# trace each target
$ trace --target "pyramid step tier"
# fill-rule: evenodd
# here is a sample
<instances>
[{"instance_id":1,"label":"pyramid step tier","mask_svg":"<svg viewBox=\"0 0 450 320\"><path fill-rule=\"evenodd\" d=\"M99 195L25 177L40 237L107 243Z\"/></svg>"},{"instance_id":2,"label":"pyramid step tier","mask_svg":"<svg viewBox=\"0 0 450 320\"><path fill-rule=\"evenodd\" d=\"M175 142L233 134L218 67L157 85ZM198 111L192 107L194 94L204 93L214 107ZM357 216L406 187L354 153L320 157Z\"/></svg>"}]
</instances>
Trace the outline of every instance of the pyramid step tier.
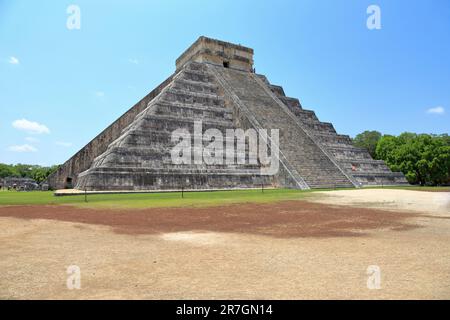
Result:
<instances>
[{"instance_id":1,"label":"pyramid step tier","mask_svg":"<svg viewBox=\"0 0 450 320\"><path fill-rule=\"evenodd\" d=\"M190 189L212 189L219 188L223 189L232 188L240 188L259 187L263 185L268 187L273 186L273 177L260 175L258 170L194 170L178 169L170 170L163 168L146 169L138 168L93 168L79 175L79 185L84 188L80 190L153 190Z\"/></svg>"}]
</instances>

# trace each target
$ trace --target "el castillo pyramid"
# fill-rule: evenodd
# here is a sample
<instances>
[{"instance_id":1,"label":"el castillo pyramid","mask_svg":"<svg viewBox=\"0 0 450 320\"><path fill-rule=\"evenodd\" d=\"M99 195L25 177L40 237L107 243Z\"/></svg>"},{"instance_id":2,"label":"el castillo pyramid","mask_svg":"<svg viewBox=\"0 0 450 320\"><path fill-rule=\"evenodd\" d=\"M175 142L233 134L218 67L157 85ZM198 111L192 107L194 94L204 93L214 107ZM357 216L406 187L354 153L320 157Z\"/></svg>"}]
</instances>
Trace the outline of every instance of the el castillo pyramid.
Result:
<instances>
[{"instance_id":1,"label":"el castillo pyramid","mask_svg":"<svg viewBox=\"0 0 450 320\"><path fill-rule=\"evenodd\" d=\"M349 136L338 134L331 123L321 122L311 110L303 109L298 99L286 96L282 87L270 84L266 77L255 73L253 67L253 49L205 37L201 37L176 60L176 72L108 127L60 167L47 181L53 189L73 188L81 190L159 190L251 188L264 186L306 189L315 188L359 187L367 185L394 185L407 183L402 173L392 172L383 161L372 159L367 151L353 146ZM171 133L182 127L192 132L195 120L202 120L202 129L215 128L223 132L227 129L279 129L279 169L276 175L262 175L259 164L174 164L169 155L175 143L171 140Z\"/></svg>"}]
</instances>

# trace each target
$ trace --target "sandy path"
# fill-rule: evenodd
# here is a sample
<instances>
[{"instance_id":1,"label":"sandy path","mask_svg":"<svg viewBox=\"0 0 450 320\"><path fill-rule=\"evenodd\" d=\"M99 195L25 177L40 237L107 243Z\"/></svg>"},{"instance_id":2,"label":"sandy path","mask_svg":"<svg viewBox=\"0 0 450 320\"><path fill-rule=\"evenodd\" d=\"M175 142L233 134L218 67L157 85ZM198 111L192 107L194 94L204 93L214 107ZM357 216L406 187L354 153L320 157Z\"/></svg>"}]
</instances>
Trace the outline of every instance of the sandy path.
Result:
<instances>
[{"instance_id":1,"label":"sandy path","mask_svg":"<svg viewBox=\"0 0 450 320\"><path fill-rule=\"evenodd\" d=\"M325 197L318 197L315 201L321 203L340 205L348 205L362 207L367 207L398 211L428 213L445 216L450 216L450 192L430 192L403 190L387 189L361 189L359 190L353 190L331 191L317 192L318 195L322 195Z\"/></svg>"}]
</instances>

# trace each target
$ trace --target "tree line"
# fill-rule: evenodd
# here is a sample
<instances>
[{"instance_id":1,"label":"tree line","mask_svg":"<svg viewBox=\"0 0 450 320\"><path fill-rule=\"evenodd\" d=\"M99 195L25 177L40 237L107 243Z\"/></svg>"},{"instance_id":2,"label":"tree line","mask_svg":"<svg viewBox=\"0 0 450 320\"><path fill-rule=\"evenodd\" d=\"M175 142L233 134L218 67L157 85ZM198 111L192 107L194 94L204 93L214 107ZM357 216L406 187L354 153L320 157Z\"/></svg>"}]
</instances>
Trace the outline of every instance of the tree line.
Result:
<instances>
[{"instance_id":1,"label":"tree line","mask_svg":"<svg viewBox=\"0 0 450 320\"><path fill-rule=\"evenodd\" d=\"M0 178L13 177L24 177L34 179L38 184L46 180L48 176L54 172L58 169L59 165L50 166L48 167L36 165L32 165L22 164L11 165L0 163Z\"/></svg>"},{"instance_id":2,"label":"tree line","mask_svg":"<svg viewBox=\"0 0 450 320\"><path fill-rule=\"evenodd\" d=\"M428 134L418 134L406 132L397 136L389 135L383 135L377 131L366 131L354 137L353 142L355 146L367 149L374 159L384 160L388 166L393 171L402 172L410 184L429 185L445 185L450 184L450 136L447 134L438 135Z\"/></svg>"}]
</instances>

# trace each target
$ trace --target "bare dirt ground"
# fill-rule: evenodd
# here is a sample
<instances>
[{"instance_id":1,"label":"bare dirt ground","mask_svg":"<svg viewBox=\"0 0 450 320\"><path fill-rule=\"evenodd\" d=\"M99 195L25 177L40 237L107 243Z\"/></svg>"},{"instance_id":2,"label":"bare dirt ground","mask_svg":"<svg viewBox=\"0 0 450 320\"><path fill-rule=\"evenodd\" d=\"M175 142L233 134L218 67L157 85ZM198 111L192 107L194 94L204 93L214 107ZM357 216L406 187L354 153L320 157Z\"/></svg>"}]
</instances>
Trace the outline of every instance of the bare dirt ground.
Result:
<instances>
[{"instance_id":1,"label":"bare dirt ground","mask_svg":"<svg viewBox=\"0 0 450 320\"><path fill-rule=\"evenodd\" d=\"M422 213L427 212L436 215L448 216L450 212L450 192L430 192L403 190L387 189L360 189L358 190L326 191L316 193L326 197L319 197L317 202L336 205L349 205L353 206L377 208L387 210L396 211L417 212Z\"/></svg>"},{"instance_id":2,"label":"bare dirt ground","mask_svg":"<svg viewBox=\"0 0 450 320\"><path fill-rule=\"evenodd\" d=\"M67 206L44 206L0 207L0 299L28 299L32 298L55 299L201 299L381 299L411 298L450 299L450 212L437 203L433 193L420 192L420 200L414 209L410 206L419 196L413 191L391 190L381 195L377 190L354 190L323 193L318 200L329 204L294 201L266 204L247 204L207 208L171 208L132 210L107 210L79 209ZM69 290L65 284L68 276L66 272L68 265L78 265L81 270L81 290ZM375 264L381 269L381 289L373 290L367 288L367 267ZM365 204L373 208L358 208Z\"/></svg>"}]
</instances>

